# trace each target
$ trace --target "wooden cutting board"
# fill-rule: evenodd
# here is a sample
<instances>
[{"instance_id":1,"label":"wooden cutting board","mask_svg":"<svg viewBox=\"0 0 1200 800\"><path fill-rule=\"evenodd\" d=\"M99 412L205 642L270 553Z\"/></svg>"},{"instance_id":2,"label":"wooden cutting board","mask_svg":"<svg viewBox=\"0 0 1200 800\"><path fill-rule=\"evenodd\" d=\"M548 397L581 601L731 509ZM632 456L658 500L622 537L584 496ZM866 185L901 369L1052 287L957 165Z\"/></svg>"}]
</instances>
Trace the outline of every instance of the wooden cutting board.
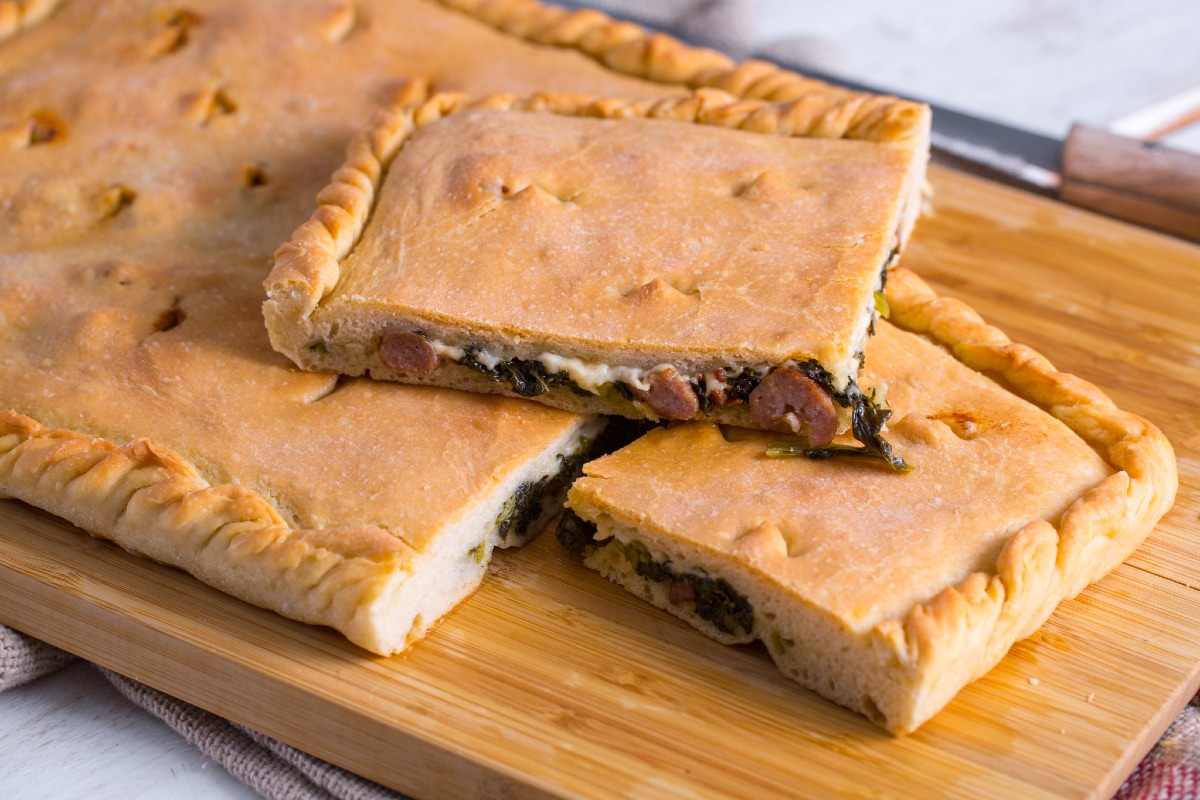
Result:
<instances>
[{"instance_id":1,"label":"wooden cutting board","mask_svg":"<svg viewBox=\"0 0 1200 800\"><path fill-rule=\"evenodd\" d=\"M934 168L935 211L921 222L904 262L946 294L962 297L1015 338L1107 390L1118 404L1159 424L1176 447L1182 484L1176 505L1130 562L1059 609L1047 625L915 734L899 739L781 679L762 648L721 646L569 561L550 535L517 552L498 552L485 585L410 653L389 659L370 656L329 631L294 623L222 595L180 572L136 558L14 500L0 502L0 621L416 797L1008 797L1110 797L1200 683L1200 248L948 170Z\"/></svg>"}]
</instances>

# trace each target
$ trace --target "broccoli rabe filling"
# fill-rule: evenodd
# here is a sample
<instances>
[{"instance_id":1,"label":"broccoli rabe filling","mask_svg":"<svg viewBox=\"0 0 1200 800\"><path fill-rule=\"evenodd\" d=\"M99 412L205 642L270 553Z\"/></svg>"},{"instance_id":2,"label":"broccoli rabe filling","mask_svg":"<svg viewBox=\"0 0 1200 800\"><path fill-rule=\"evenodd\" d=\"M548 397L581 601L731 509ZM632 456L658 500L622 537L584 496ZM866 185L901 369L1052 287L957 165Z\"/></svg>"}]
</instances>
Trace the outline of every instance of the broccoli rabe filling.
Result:
<instances>
[{"instance_id":1,"label":"broccoli rabe filling","mask_svg":"<svg viewBox=\"0 0 1200 800\"><path fill-rule=\"evenodd\" d=\"M810 458L823 459L837 456L864 457L883 461L898 471L907 471L911 468L894 452L881 433L892 412L876 402L874 394L864 394L851 377L843 390L835 389L832 375L815 360L788 364L822 387L838 405L851 411L851 430L860 447L833 446L811 450L798 442L780 442L767 453L773 456L804 455ZM534 397L556 388L565 387L579 395L600 394L611 391L627 401L632 401L631 383L619 380L592 389L581 387L567 371L549 372L541 360L481 358L480 348L469 346L462 349L457 362L485 375L495 382L506 382L521 396ZM717 408L712 396L718 386L724 390L725 404L745 403L770 370L765 367L745 367L735 372L732 368L720 382L711 370L691 380L690 385L698 400L701 414L708 416ZM860 362L864 359L861 352L856 356Z\"/></svg>"},{"instance_id":2,"label":"broccoli rabe filling","mask_svg":"<svg viewBox=\"0 0 1200 800\"><path fill-rule=\"evenodd\" d=\"M562 516L556 534L557 541L575 555L585 556L604 546L618 550L634 572L643 579L664 585L671 603L679 606L690 607L697 616L709 622L722 632L734 636L748 635L754 631L754 610L747 598L738 592L725 580L713 577L700 568L677 571L669 559L656 559L645 545L636 540L622 541L614 537L602 543L594 541L595 525L583 519L568 509Z\"/></svg>"},{"instance_id":3,"label":"broccoli rabe filling","mask_svg":"<svg viewBox=\"0 0 1200 800\"><path fill-rule=\"evenodd\" d=\"M502 541L511 536L524 536L531 532L530 528L543 514L546 500L560 497L567 487L582 474L582 468L592 448L593 440L583 436L574 452L569 455L558 454L559 470L555 473L546 475L536 481L527 481L520 484L514 494L507 499L495 522L498 536Z\"/></svg>"}]
</instances>

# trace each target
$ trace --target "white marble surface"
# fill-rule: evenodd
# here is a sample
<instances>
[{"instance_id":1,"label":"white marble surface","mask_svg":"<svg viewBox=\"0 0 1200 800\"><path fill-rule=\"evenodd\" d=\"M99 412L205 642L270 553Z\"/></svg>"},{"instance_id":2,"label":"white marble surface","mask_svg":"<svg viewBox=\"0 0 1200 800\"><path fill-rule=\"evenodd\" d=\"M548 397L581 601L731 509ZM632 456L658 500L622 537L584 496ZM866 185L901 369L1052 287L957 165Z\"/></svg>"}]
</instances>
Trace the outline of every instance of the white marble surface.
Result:
<instances>
[{"instance_id":1,"label":"white marble surface","mask_svg":"<svg viewBox=\"0 0 1200 800\"><path fill-rule=\"evenodd\" d=\"M1200 3L1195 0L926 0L859 0L855 3L803 3L792 0L758 0L759 39L762 43L793 36L818 37L829 45L830 63L846 76L1062 138L1073 120L1103 125L1135 108L1200 84ZM185 800L192 798L247 798L255 796L157 720L130 704L87 665L77 664L61 672L0 695L0 799L19 800L42 798ZM1175 139L1200 150L1200 132L1194 129Z\"/></svg>"}]
</instances>

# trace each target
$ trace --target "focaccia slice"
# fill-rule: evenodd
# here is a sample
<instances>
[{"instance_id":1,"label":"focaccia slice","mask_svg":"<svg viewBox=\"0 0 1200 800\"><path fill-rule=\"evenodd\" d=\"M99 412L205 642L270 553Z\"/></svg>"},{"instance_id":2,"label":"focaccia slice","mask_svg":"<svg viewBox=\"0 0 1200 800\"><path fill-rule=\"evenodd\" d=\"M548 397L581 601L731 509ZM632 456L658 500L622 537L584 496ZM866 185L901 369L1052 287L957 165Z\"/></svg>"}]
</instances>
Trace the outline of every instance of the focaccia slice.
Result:
<instances>
[{"instance_id":1,"label":"focaccia slice","mask_svg":"<svg viewBox=\"0 0 1200 800\"><path fill-rule=\"evenodd\" d=\"M590 463L572 489L558 539L594 569L723 643L762 640L785 675L895 732L912 731L945 705L961 687L990 669L1015 641L1031 634L1058 605L1126 559L1171 505L1177 484L1173 450L1155 426L1116 408L1095 386L1059 372L1030 349L1014 344L960 303L939 299L912 274L898 269L888 286L896 323L935 341L883 322L870 345L864 381L886 389L894 414L888 433L915 469L904 475L856 459L770 458L771 434L694 424L655 431L614 454Z\"/></svg>"},{"instance_id":2,"label":"focaccia slice","mask_svg":"<svg viewBox=\"0 0 1200 800\"><path fill-rule=\"evenodd\" d=\"M335 628L357 645L382 655L398 653L417 640L480 584L495 548L523 544L559 512L566 489L603 424L598 419L546 409L544 414L455 391L412 387L401 388L386 404L399 415L376 437L381 456L362 463L373 471L347 475L325 440L288 446L305 476L328 471L324 486L312 485L311 491L334 490L339 496L313 497L313 507L296 515L239 480L213 485L189 460L144 438L121 444L70 430L48 428L17 412L0 410L0 497L14 497L47 510L130 551L182 569L211 586L294 619ZM342 411L350 421L371 413L362 402L378 389L359 384L342 388ZM302 431L312 410L313 398L291 410L292 422ZM312 513L320 509L361 524L330 525Z\"/></svg>"},{"instance_id":3,"label":"focaccia slice","mask_svg":"<svg viewBox=\"0 0 1200 800\"><path fill-rule=\"evenodd\" d=\"M705 419L794 432L822 447L850 424L851 412L867 401L854 384L885 276L916 220L927 152L928 118L923 106L891 100L858 106L833 124L804 101L782 104L742 100L713 88L673 99L633 102L575 95L493 96L473 103L447 94L382 115L351 147L347 161L318 200L322 206L277 254L264 311L273 346L304 368L534 398L562 409L658 419Z\"/></svg>"}]
</instances>

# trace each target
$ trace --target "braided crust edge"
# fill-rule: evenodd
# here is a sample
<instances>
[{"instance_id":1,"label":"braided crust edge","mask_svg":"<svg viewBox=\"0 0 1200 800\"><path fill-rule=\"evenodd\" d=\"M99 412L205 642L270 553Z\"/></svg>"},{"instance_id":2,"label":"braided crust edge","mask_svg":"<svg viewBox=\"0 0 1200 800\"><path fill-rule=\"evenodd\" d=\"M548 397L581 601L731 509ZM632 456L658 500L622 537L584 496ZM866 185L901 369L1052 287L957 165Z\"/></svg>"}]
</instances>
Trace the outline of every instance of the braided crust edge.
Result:
<instances>
[{"instance_id":1,"label":"braided crust edge","mask_svg":"<svg viewBox=\"0 0 1200 800\"><path fill-rule=\"evenodd\" d=\"M30 27L45 19L61 4L62 0L0 0L0 41L15 36L21 31Z\"/></svg>"},{"instance_id":2,"label":"braided crust edge","mask_svg":"<svg viewBox=\"0 0 1200 800\"><path fill-rule=\"evenodd\" d=\"M394 652L397 643L380 631L380 620L374 618L382 598L394 594L410 575L415 553L403 542L382 529L368 526L313 530L292 529L263 497L237 484L212 485L201 478L191 464L177 454L141 438L122 446L74 431L48 428L13 410L0 411L0 497L9 496L34 504L138 555L186 570L203 582L233 596L305 623L333 626L354 643L374 652Z\"/></svg>"},{"instance_id":3,"label":"braided crust edge","mask_svg":"<svg viewBox=\"0 0 1200 800\"><path fill-rule=\"evenodd\" d=\"M713 87L740 97L775 102L803 102L821 123L806 135L862 138L877 141L894 141L928 136L930 109L926 105L889 96L859 92L804 77L766 61L751 60L740 63L717 51L687 45L665 34L651 33L637 24L613 19L602 12L590 9L569 10L532 0L438 0L442 5L467 14L499 30L534 43L578 50L613 70L657 82L679 84L692 88Z\"/></svg>"},{"instance_id":4,"label":"braided crust edge","mask_svg":"<svg viewBox=\"0 0 1200 800\"><path fill-rule=\"evenodd\" d=\"M717 126L767 135L834 138L869 133L869 128L831 127L831 117L807 97L784 103L742 98L718 89L704 88L685 95L655 100L632 101L581 94L544 92L521 98L511 94L494 94L471 102L462 94L441 93L423 99L424 86L413 83L405 93L407 104L378 112L367 128L349 143L345 161L317 197L318 208L275 253L274 267L264 283L269 298L263 307L273 347L284 354L291 350L284 331L300 326L338 283L341 263L361 236L390 164L407 139L417 131L457 112L477 108L609 119L647 118Z\"/></svg>"},{"instance_id":5,"label":"braided crust edge","mask_svg":"<svg viewBox=\"0 0 1200 800\"><path fill-rule=\"evenodd\" d=\"M923 280L905 268L895 268L888 274L887 293L892 322L906 330L926 336L947 348L963 364L998 378L1018 395L1042 407L1095 448L1117 471L1079 498L1062 517L1057 528L1044 521L1031 522L1013 536L1001 551L994 574L976 573L911 610L904 618L885 621L871 632L872 643L882 664L898 664L909 676L913 689L912 708L895 716L883 710L895 732L912 731L953 697L960 687L989 671L1015 642L1032 634L1055 608L1128 558L1172 505L1178 486L1176 459L1168 440L1156 427L1135 414L1120 410L1096 385L1060 371L1033 349L1013 342L1000 330L987 324L964 302L938 296ZM955 680L936 680L939 675L953 676Z\"/></svg>"}]
</instances>

